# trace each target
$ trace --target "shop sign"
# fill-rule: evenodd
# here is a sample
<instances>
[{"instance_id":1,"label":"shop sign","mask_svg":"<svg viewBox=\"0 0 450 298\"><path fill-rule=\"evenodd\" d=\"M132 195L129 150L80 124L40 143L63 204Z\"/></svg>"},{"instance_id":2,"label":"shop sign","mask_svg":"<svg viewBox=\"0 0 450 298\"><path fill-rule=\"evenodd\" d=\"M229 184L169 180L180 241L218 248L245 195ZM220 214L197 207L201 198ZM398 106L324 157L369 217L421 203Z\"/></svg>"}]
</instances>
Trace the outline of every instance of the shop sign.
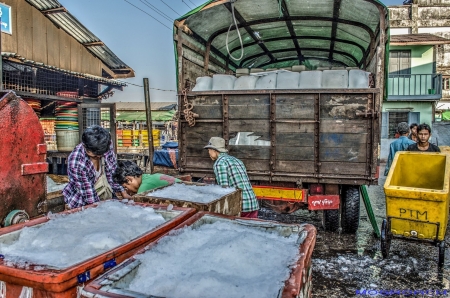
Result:
<instances>
[{"instance_id":1,"label":"shop sign","mask_svg":"<svg viewBox=\"0 0 450 298\"><path fill-rule=\"evenodd\" d=\"M11 21L11 7L2 3L0 3L0 9L1 27L1 31L10 34L12 34Z\"/></svg>"}]
</instances>

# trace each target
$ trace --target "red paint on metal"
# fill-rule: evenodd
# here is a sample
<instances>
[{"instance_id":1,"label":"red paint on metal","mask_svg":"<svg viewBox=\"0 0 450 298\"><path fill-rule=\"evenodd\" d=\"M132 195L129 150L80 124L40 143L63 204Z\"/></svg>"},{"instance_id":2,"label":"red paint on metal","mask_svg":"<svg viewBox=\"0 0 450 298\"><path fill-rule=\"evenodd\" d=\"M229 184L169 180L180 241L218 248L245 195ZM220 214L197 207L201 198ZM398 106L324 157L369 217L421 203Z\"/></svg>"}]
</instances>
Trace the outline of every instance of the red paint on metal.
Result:
<instances>
[{"instance_id":1,"label":"red paint on metal","mask_svg":"<svg viewBox=\"0 0 450 298\"><path fill-rule=\"evenodd\" d=\"M38 216L37 206L40 202L45 200L45 190L46 182L45 174L41 172L34 174L26 175L22 175L22 165L27 164L45 163L46 156L39 147L39 144L44 144L44 132L37 116L30 106L13 92L0 92L0 160L2 164L0 168L0 221L10 212L15 209L24 210L32 217Z\"/></svg>"},{"instance_id":2,"label":"red paint on metal","mask_svg":"<svg viewBox=\"0 0 450 298\"><path fill-rule=\"evenodd\" d=\"M326 210L339 209L340 197L339 195L315 195L313 196L309 196L308 199L308 209L311 210Z\"/></svg>"},{"instance_id":3,"label":"red paint on metal","mask_svg":"<svg viewBox=\"0 0 450 298\"><path fill-rule=\"evenodd\" d=\"M25 164L22 165L22 175L30 175L42 173L47 173L49 168L48 165L48 163L44 162L43 163Z\"/></svg>"},{"instance_id":4,"label":"red paint on metal","mask_svg":"<svg viewBox=\"0 0 450 298\"><path fill-rule=\"evenodd\" d=\"M46 154L47 152L47 145L45 144L38 144L37 146L38 150L38 154Z\"/></svg>"}]
</instances>

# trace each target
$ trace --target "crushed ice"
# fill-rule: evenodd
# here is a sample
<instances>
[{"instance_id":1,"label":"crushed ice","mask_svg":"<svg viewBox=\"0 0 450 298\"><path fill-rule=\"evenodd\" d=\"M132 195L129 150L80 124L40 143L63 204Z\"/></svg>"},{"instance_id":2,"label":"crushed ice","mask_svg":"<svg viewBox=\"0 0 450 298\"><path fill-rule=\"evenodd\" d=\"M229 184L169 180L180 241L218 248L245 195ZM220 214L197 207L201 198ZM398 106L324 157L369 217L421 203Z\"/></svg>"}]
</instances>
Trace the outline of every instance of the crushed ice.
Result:
<instances>
[{"instance_id":1,"label":"crushed ice","mask_svg":"<svg viewBox=\"0 0 450 298\"><path fill-rule=\"evenodd\" d=\"M171 199L193 202L202 203L209 203L235 191L237 189L230 187L224 187L217 185L206 185L202 186L194 185L189 185L181 183L176 183L162 189L152 192L147 195L148 196Z\"/></svg>"}]
</instances>

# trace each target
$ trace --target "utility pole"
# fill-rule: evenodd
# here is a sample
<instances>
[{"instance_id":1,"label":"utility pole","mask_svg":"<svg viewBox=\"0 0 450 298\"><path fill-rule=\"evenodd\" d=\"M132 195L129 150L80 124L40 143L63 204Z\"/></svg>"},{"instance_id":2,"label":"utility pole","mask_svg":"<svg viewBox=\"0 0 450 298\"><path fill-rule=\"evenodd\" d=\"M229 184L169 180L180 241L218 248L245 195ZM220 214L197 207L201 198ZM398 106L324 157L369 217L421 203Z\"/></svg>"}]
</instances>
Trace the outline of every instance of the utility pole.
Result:
<instances>
[{"instance_id":1,"label":"utility pole","mask_svg":"<svg viewBox=\"0 0 450 298\"><path fill-rule=\"evenodd\" d=\"M148 134L148 143L149 159L146 168L147 170L150 166L150 173L154 173L153 158L154 153L153 142L152 125L151 110L151 106L149 88L149 82L148 78L143 78L144 88L145 103L146 111L147 128Z\"/></svg>"}]
</instances>

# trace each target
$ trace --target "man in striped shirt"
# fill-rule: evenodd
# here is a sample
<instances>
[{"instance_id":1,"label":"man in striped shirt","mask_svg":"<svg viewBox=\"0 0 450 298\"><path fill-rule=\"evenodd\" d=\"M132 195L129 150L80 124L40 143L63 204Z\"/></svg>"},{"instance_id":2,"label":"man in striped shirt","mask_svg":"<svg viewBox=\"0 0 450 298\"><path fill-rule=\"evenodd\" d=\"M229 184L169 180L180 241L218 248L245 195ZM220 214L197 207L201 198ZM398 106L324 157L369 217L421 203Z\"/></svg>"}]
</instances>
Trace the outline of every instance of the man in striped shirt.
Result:
<instances>
[{"instance_id":1,"label":"man in striped shirt","mask_svg":"<svg viewBox=\"0 0 450 298\"><path fill-rule=\"evenodd\" d=\"M242 208L241 217L257 218L259 206L248 177L246 169L243 163L238 159L227 154L228 150L225 147L225 139L218 137L212 137L209 142L204 148L208 150L211 159L215 161L213 168L215 173L217 184L224 186L228 186L242 189Z\"/></svg>"}]
</instances>

